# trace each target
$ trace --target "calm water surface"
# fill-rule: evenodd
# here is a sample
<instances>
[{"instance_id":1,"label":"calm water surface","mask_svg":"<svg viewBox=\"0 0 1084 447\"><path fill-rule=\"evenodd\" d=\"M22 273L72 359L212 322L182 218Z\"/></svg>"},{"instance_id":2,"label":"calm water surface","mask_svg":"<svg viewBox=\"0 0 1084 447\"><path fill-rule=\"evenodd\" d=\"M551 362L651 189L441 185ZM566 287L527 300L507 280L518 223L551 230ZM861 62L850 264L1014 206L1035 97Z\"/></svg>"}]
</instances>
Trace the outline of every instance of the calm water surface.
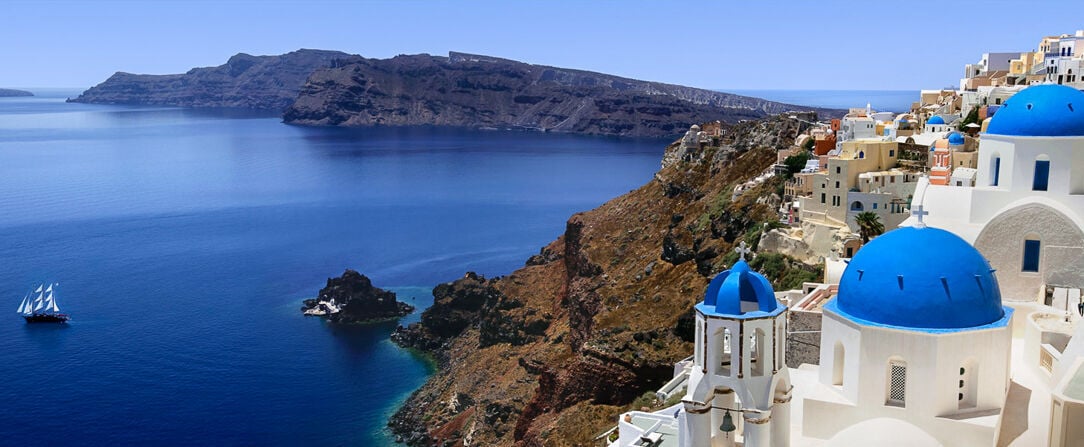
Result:
<instances>
[{"instance_id":1,"label":"calm water surface","mask_svg":"<svg viewBox=\"0 0 1084 447\"><path fill-rule=\"evenodd\" d=\"M0 300L11 307L0 323L0 444L163 445L389 445L384 426L388 415L430 373L427 363L387 341L395 323L339 329L299 314L300 300L314 296L327 277L353 267L422 308L431 303L430 287L473 270L488 275L507 274L561 233L569 214L592 208L649 180L657 168L665 141L440 129L311 129L282 125L277 118L244 113L65 104L63 98L79 92L53 92L35 98L0 98ZM28 289L42 281L59 281L58 302L74 319L67 326L27 325L13 312Z\"/></svg>"}]
</instances>

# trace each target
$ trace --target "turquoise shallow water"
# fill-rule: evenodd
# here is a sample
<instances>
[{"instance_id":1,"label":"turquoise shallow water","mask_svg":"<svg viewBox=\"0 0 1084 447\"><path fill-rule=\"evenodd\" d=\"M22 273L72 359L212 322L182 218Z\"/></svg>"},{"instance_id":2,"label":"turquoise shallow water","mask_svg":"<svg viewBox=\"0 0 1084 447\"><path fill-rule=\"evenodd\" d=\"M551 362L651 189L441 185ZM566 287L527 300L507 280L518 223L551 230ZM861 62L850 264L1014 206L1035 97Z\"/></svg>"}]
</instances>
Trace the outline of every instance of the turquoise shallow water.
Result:
<instances>
[{"instance_id":1,"label":"turquoise shallow water","mask_svg":"<svg viewBox=\"0 0 1084 447\"><path fill-rule=\"evenodd\" d=\"M428 288L473 270L490 276L509 273L563 231L567 216L596 206L649 180L658 166L665 141L425 128L347 130L288 127L275 118L252 113L66 104L62 99L78 92L51 92L36 98L0 98L0 302L6 296L11 312L0 324L0 444L161 445L388 445L385 420L402 399L426 379L429 365L387 341L395 323L335 328L299 313L300 300L314 295L328 277L353 267L422 309L432 301ZM58 304L74 318L68 326L28 326L13 312L27 289L41 281L59 281Z\"/></svg>"}]
</instances>

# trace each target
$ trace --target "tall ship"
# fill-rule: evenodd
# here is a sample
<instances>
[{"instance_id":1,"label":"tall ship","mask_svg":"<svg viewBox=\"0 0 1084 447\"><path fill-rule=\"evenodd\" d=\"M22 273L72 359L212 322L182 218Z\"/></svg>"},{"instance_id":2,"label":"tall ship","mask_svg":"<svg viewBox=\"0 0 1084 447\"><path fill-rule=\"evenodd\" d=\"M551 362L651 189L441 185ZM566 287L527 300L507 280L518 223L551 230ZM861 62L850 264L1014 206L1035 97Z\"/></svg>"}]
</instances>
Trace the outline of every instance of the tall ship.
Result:
<instances>
[{"instance_id":1,"label":"tall ship","mask_svg":"<svg viewBox=\"0 0 1084 447\"><path fill-rule=\"evenodd\" d=\"M43 284L40 285L32 292L27 293L20 305L17 312L23 316L27 323L62 323L66 322L70 319L69 315L61 313L56 301L54 292L55 282L47 287Z\"/></svg>"}]
</instances>

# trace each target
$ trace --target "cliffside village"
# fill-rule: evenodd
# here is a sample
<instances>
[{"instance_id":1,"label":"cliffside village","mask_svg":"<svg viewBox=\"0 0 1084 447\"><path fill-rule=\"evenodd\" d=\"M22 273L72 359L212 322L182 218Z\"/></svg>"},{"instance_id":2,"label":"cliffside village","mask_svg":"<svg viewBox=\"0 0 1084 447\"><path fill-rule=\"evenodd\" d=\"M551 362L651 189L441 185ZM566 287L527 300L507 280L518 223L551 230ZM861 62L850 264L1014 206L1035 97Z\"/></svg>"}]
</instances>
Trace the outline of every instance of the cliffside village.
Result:
<instances>
[{"instance_id":1,"label":"cliffside village","mask_svg":"<svg viewBox=\"0 0 1084 447\"><path fill-rule=\"evenodd\" d=\"M777 291L744 261L755 255L742 245L742 259L712 280L696 310L695 352L676 365L673 379L657 391L658 409L622 413L615 428L599 438L610 446L851 446L855 445L958 446L1084 446L1084 296L1084 79L1079 79L1084 52L1074 51L1084 32L1041 38L1035 52L985 53L978 63L966 65L959 90L927 90L903 113L877 112L868 104L830 122L815 122L801 113L789 117L807 124L773 170L735 188L734 195L773 175L790 174L779 211L783 228L765 232L757 248L824 265L823 281L804 284L801 290ZM680 144L697 145L718 130L692 127ZM799 172L791 173L784 162L808 150L809 158Z\"/></svg>"}]
</instances>

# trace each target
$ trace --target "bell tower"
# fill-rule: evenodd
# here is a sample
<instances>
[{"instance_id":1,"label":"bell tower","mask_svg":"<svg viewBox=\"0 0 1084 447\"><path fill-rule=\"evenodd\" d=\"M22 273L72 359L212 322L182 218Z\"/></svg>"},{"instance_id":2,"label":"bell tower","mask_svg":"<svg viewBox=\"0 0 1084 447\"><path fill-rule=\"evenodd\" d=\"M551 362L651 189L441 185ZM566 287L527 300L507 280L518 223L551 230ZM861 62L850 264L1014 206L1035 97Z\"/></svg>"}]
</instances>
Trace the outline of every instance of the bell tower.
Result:
<instances>
[{"instance_id":1,"label":"bell tower","mask_svg":"<svg viewBox=\"0 0 1084 447\"><path fill-rule=\"evenodd\" d=\"M785 362L786 330L786 307L776 300L771 285L764 276L751 270L745 259L750 252L743 241L737 250L742 256L730 269L719 274L710 282L703 302L696 305L696 323L694 365L689 377L688 391L683 400L686 417L682 440L683 447L705 446L731 447L741 435L745 447L789 446L791 385Z\"/></svg>"}]
</instances>

